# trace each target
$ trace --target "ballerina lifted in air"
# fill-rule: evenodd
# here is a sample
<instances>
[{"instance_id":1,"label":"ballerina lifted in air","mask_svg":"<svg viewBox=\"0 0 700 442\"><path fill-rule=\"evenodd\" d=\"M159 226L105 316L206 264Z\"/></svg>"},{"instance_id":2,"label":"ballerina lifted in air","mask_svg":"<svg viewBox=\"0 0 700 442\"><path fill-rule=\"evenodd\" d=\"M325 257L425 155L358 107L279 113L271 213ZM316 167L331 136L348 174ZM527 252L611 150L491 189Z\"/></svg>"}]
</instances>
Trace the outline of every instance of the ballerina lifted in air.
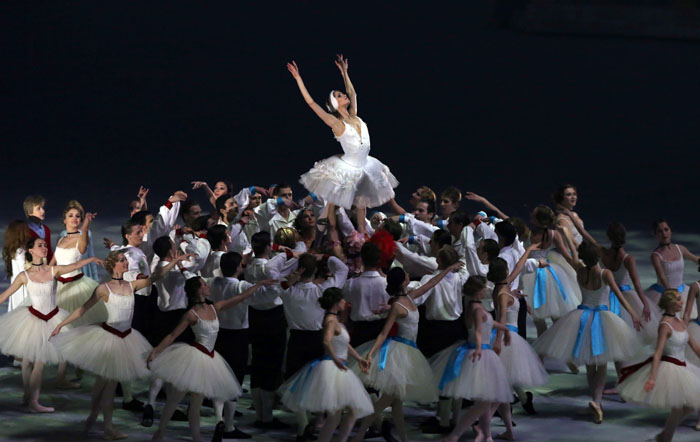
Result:
<instances>
[{"instance_id":1,"label":"ballerina lifted in air","mask_svg":"<svg viewBox=\"0 0 700 442\"><path fill-rule=\"evenodd\" d=\"M325 110L312 99L304 84L295 61L287 64L287 68L295 79L305 101L311 108L332 130L336 140L340 142L344 153L316 162L313 168L301 176L300 181L307 190L332 204L349 209L354 205L359 208L376 207L385 203L395 196L393 188L398 187L398 182L387 166L370 155L370 140L367 125L357 116L357 97L348 73L348 61L342 54L337 56L335 63L340 70L344 81L347 94L333 89L328 96Z\"/></svg>"}]
</instances>

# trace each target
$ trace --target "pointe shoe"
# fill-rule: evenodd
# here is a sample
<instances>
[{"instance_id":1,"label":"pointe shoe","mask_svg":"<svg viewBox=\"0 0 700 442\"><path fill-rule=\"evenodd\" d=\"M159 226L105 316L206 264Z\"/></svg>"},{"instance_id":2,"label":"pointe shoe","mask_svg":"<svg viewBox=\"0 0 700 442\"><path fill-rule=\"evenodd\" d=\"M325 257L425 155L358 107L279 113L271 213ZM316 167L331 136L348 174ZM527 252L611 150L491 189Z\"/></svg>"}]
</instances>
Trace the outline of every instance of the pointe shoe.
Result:
<instances>
[{"instance_id":1,"label":"pointe shoe","mask_svg":"<svg viewBox=\"0 0 700 442\"><path fill-rule=\"evenodd\" d=\"M603 420L603 413L601 407L596 404L593 402L589 402L589 407L591 408L593 416L593 422L597 424L601 424Z\"/></svg>"},{"instance_id":2,"label":"pointe shoe","mask_svg":"<svg viewBox=\"0 0 700 442\"><path fill-rule=\"evenodd\" d=\"M30 402L28 405L28 411L31 413L52 413L56 410L52 407L49 407L43 406L37 402Z\"/></svg>"},{"instance_id":3,"label":"pointe shoe","mask_svg":"<svg viewBox=\"0 0 700 442\"><path fill-rule=\"evenodd\" d=\"M523 409L530 415L534 415L537 414L536 410L534 409L533 400L533 396L531 392L526 392L526 402L522 404Z\"/></svg>"},{"instance_id":4,"label":"pointe shoe","mask_svg":"<svg viewBox=\"0 0 700 442\"><path fill-rule=\"evenodd\" d=\"M570 361L566 364L572 374L578 374L579 372L579 367L572 362Z\"/></svg>"}]
</instances>

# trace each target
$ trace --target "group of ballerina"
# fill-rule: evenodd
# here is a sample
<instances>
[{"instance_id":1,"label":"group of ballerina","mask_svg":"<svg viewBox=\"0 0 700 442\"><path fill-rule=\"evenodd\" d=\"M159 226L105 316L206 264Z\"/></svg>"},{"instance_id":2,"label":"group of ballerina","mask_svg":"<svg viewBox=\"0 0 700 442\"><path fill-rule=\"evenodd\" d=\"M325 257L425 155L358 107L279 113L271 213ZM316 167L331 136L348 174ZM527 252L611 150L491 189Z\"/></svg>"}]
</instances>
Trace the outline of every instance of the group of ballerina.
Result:
<instances>
[{"instance_id":1,"label":"group of ballerina","mask_svg":"<svg viewBox=\"0 0 700 442\"><path fill-rule=\"evenodd\" d=\"M52 249L51 232L44 222L46 201L38 195L25 198L25 220L12 221L6 231L2 254L12 283L0 296L0 304L9 298L8 313L0 317L0 350L21 365L25 405L30 412L49 413L55 410L39 403L43 367L58 363L57 388L80 388L66 379L67 365L96 376L85 431L89 432L102 412L105 440L127 438L112 423L114 396L119 383L126 408L142 412L141 425L150 428L156 418L156 398L165 385L166 398L153 440L163 440L168 422L178 417L180 401L189 394L187 418L193 439L200 441L200 409L205 400L211 401L217 423L212 440L252 438L234 423L244 378L248 373L257 429L282 429L290 426L272 416L277 399L296 416L296 440L347 441L359 418L353 442L373 436L408 442L403 403L437 404L437 414L422 425L423 433L444 434L445 441L455 442L471 429L477 441L492 440L490 421L497 413L507 428L498 438L514 440L511 406L519 402L527 414L536 414L531 389L548 383L543 357L562 360L574 374L584 364L592 398L586 411L597 425L603 422L602 400L608 363L613 362L620 378L615 390L627 401L672 410L657 440L670 441L681 420L700 407L700 327L697 317L700 282L687 287L683 283L684 260L699 261L685 246L672 243L669 222L660 219L652 225L659 244L650 257L658 279L647 291L641 287L634 258L625 252L625 226L615 221L607 230L610 246L604 246L588 233L575 209L578 193L573 185L560 185L553 194L553 207L543 204L531 211L529 223L506 214L484 197L449 186L438 195L426 185L413 192L407 210L394 200L395 179L388 167L371 156L368 127L357 115L357 96L348 74L348 60L339 55L336 61L347 91L331 91L323 108L310 97L294 61L287 66L309 107L331 128L344 153L317 162L300 180L309 194L295 202L289 183L237 188L224 179L211 188L204 181L193 181L192 188L207 193L204 206L183 191L175 191L157 211L149 211L145 187L129 205L129 218L121 225L122 245L105 237L106 259L95 258L89 228L96 216L73 199L63 208L64 231ZM133 398L132 384L139 379L151 382L146 405ZM532 344L526 340L526 315L531 314L539 336ZM474 215L459 209L465 199L481 207ZM382 418L385 408L391 407L393 424Z\"/></svg>"}]
</instances>

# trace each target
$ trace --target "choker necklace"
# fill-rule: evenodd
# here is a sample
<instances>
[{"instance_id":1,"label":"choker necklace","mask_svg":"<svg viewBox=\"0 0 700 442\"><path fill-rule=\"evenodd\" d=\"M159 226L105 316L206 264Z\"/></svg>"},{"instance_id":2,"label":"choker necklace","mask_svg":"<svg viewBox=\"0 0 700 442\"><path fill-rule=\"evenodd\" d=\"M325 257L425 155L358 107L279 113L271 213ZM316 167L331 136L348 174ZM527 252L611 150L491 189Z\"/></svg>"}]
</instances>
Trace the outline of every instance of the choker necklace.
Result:
<instances>
[{"instance_id":1,"label":"choker necklace","mask_svg":"<svg viewBox=\"0 0 700 442\"><path fill-rule=\"evenodd\" d=\"M470 300L469 303L480 303L481 305L482 301L480 300Z\"/></svg>"},{"instance_id":2,"label":"choker necklace","mask_svg":"<svg viewBox=\"0 0 700 442\"><path fill-rule=\"evenodd\" d=\"M122 278L117 278L113 277L110 279L119 281L123 280L123 276Z\"/></svg>"},{"instance_id":3,"label":"choker necklace","mask_svg":"<svg viewBox=\"0 0 700 442\"><path fill-rule=\"evenodd\" d=\"M328 311L329 312L325 312L327 313L325 314L332 315L338 316L338 313L336 312L332 312Z\"/></svg>"},{"instance_id":4,"label":"choker necklace","mask_svg":"<svg viewBox=\"0 0 700 442\"><path fill-rule=\"evenodd\" d=\"M662 314L663 316L676 317L676 315L674 314L670 314L665 312Z\"/></svg>"},{"instance_id":5,"label":"choker necklace","mask_svg":"<svg viewBox=\"0 0 700 442\"><path fill-rule=\"evenodd\" d=\"M76 232L66 232L66 235L79 234L81 233L78 231L74 231Z\"/></svg>"},{"instance_id":6,"label":"choker necklace","mask_svg":"<svg viewBox=\"0 0 700 442\"><path fill-rule=\"evenodd\" d=\"M192 303L192 307L196 306L197 305L202 305L207 303L204 301L200 301Z\"/></svg>"},{"instance_id":7,"label":"choker necklace","mask_svg":"<svg viewBox=\"0 0 700 442\"><path fill-rule=\"evenodd\" d=\"M42 263L38 264L32 263L32 266L41 266L44 264Z\"/></svg>"}]
</instances>

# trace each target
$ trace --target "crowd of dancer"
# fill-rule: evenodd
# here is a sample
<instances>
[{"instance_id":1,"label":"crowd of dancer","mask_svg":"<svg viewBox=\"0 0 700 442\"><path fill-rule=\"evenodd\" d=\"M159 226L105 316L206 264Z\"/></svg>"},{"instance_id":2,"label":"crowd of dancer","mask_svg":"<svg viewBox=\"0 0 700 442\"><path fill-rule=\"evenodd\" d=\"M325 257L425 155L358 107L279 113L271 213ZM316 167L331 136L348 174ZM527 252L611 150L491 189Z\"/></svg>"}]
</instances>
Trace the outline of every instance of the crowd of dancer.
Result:
<instances>
[{"instance_id":1,"label":"crowd of dancer","mask_svg":"<svg viewBox=\"0 0 700 442\"><path fill-rule=\"evenodd\" d=\"M471 430L476 441L492 441L490 419L498 414L507 428L498 438L515 440L510 408L519 403L527 414L536 414L532 389L549 382L542 357L562 360L574 374L585 364L591 399L587 411L595 424L603 423L602 399L608 363L614 363L619 375L618 392L627 401L671 410L665 426L655 439L669 442L682 419L700 406L700 321L697 317L700 281L686 287L683 281L684 260L700 260L683 246L672 242L669 222L657 219L652 226L659 243L651 257L658 281L645 291L640 283L634 258L625 251L625 226L613 221L607 231L609 245L601 244L587 232L576 209L576 186L562 185L553 192L552 205L537 205L527 222L507 215L483 196L448 186L438 195L426 185L417 189L404 209L393 197L398 182L386 166L369 155L369 132L357 113L357 96L349 77L347 60L340 55L336 61L347 92L331 91L324 108L310 98L295 62L287 66L308 105L332 130L344 153L318 162L300 180L309 193L296 202L289 183L236 188L227 180L216 181L213 190L204 181L193 181L189 193L176 190L156 212L147 208L148 189L141 188L121 228L121 244L105 237L106 259L95 258L89 226L97 216L72 199L61 214L65 229L54 246L45 218L45 200L38 195L25 198L25 219L11 222L6 231L2 254L12 283L0 296L0 304L9 298L8 313L0 317L0 351L21 364L25 406L30 412L49 413L55 410L39 403L43 366L58 363L57 388L79 388L66 379L67 366L74 366L79 378L85 371L96 377L84 431L89 432L102 412L105 440L126 438L112 423L114 396L119 385L124 407L142 413L141 424L150 428L156 419L157 398L164 386L166 399L152 440L163 440L170 419L188 420L193 440L200 440L200 407L207 401L217 417L214 439L252 437L234 423L244 377L249 375L257 429L284 429L290 425L272 417L275 407L283 406L295 413L297 441L337 439L359 441L372 436L408 441L403 403L437 404L437 413L420 428L454 442ZM151 383L145 405L133 397L132 382L145 379ZM526 315L533 317L538 335L532 344L526 338ZM460 209L464 198L480 208L474 215ZM186 414L177 408L186 394L190 398ZM382 419L385 408L391 407L392 422ZM204 191L204 205L194 197Z\"/></svg>"}]
</instances>

